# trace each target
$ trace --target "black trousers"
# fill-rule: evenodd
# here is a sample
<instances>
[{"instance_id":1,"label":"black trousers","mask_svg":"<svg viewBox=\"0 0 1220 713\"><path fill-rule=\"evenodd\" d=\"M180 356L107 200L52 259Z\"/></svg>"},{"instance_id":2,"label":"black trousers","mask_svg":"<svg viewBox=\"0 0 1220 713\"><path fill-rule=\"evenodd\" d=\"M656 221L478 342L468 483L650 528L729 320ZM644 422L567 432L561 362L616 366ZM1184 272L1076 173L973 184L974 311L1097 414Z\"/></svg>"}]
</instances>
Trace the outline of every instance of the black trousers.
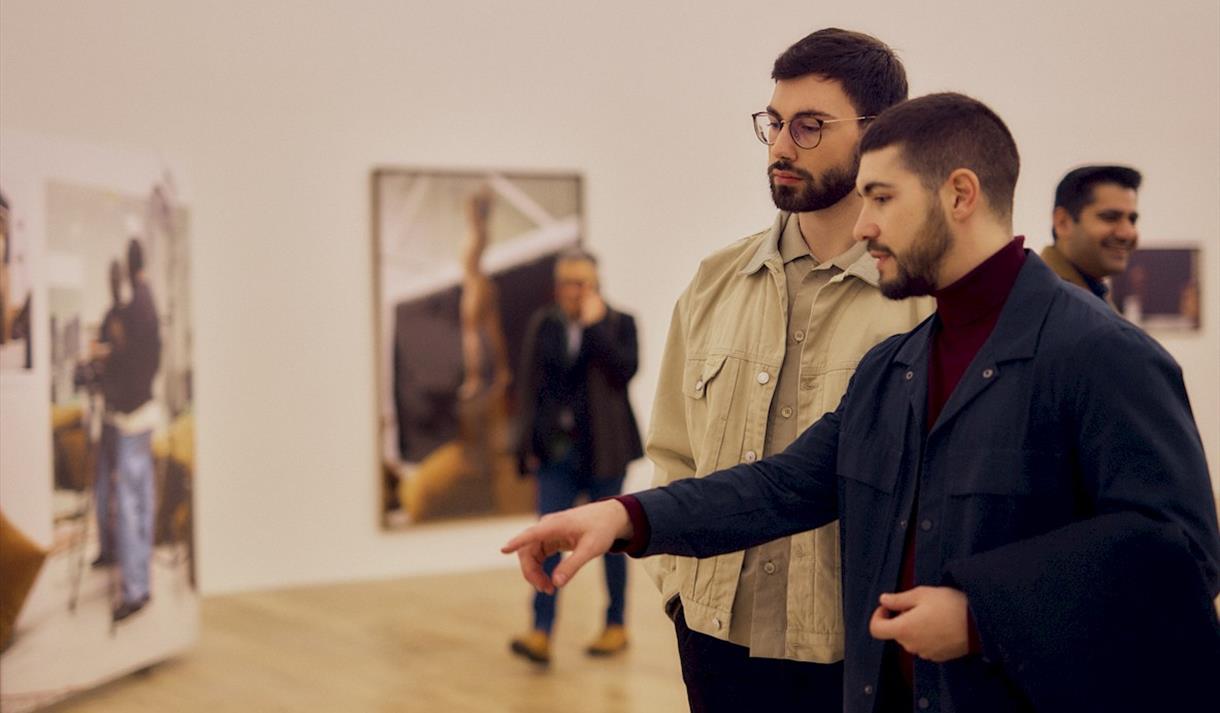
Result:
<instances>
[{"instance_id":1,"label":"black trousers","mask_svg":"<svg viewBox=\"0 0 1220 713\"><path fill-rule=\"evenodd\" d=\"M683 676L692 713L842 713L843 663L828 664L750 657L747 648L692 631L687 627L682 609L678 606L674 619Z\"/></svg>"}]
</instances>

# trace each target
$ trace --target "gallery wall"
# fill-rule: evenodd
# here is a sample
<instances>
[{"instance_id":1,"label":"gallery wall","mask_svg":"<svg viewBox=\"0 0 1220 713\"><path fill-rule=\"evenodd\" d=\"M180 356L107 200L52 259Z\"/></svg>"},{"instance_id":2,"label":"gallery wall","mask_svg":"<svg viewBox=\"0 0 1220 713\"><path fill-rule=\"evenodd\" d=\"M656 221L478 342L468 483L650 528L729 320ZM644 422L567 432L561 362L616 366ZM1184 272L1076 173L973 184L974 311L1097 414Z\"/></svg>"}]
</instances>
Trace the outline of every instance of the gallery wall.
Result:
<instances>
[{"instance_id":1,"label":"gallery wall","mask_svg":"<svg viewBox=\"0 0 1220 713\"><path fill-rule=\"evenodd\" d=\"M770 99L770 63L786 46L817 27L836 25L871 32L894 46L906 62L914 94L953 89L984 99L1008 121L1024 160L1015 213L1016 227L1036 249L1049 241L1050 201L1056 181L1070 166L1097 161L1129 163L1146 175L1139 202L1143 245L1196 243L1203 247L1203 329L1161 339L1182 365L1215 480L1220 463L1220 262L1220 5L1194 0L986 3L938 0L889 8L863 3L832 10L815 3L580 2L238 2L74 1L0 0L0 127L161 154L192 185L192 251L198 445L197 523L200 582L205 593L506 565L495 549L524 519L432 526L390 535L380 531L369 172L376 166L577 171L585 175L587 244L601 256L608 300L636 314L641 330L642 368L631 394L646 423L670 307L704 253L768 225L773 213L764 178L765 148L752 136L747 117ZM633 482L647 481L644 465L633 472Z\"/></svg>"}]
</instances>

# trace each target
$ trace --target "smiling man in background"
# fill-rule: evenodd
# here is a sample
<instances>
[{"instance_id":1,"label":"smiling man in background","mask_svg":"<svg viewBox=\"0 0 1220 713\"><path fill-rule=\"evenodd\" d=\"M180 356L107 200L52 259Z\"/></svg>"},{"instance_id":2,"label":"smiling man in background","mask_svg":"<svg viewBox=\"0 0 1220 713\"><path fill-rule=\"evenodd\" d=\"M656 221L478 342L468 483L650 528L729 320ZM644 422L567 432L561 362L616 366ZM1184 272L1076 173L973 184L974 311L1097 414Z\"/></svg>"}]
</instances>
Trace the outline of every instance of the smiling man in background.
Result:
<instances>
[{"instance_id":1,"label":"smiling man in background","mask_svg":"<svg viewBox=\"0 0 1220 713\"><path fill-rule=\"evenodd\" d=\"M1062 278L1087 290L1109 302L1109 288L1105 282L1108 277L1125 271L1138 242L1137 218L1137 192L1141 184L1141 174L1133 168L1115 165L1090 165L1077 168L1065 175L1056 189L1053 216L1054 243L1043 250L1040 257Z\"/></svg>"}]
</instances>

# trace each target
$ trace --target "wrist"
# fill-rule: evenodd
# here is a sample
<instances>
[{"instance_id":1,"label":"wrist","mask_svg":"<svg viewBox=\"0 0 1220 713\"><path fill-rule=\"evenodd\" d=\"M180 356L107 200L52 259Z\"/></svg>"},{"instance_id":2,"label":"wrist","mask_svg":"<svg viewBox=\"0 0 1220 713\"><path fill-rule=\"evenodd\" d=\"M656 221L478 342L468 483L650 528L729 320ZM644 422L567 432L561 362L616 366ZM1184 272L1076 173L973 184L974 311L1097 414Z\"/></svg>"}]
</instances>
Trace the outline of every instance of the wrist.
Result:
<instances>
[{"instance_id":1,"label":"wrist","mask_svg":"<svg viewBox=\"0 0 1220 713\"><path fill-rule=\"evenodd\" d=\"M622 501L612 497L608 502L613 503L618 524L615 533L615 539L629 541L633 538L634 530L629 511Z\"/></svg>"}]
</instances>

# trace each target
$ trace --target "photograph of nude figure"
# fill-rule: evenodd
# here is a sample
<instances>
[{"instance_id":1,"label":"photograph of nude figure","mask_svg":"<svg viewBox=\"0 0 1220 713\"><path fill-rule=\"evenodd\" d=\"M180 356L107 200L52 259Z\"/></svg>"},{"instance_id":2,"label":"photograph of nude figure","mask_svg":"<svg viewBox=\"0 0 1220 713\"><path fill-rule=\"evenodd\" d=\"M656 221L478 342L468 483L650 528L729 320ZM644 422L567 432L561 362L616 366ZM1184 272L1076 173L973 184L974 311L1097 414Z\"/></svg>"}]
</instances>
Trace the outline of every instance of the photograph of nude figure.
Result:
<instances>
[{"instance_id":1,"label":"photograph of nude figure","mask_svg":"<svg viewBox=\"0 0 1220 713\"><path fill-rule=\"evenodd\" d=\"M375 282L378 338L378 408L382 494L381 522L389 530L424 522L533 512L535 504L534 481L522 477L512 445L516 371L531 314L552 301L555 256L581 242L582 181L580 175L387 169L374 170L372 177Z\"/></svg>"}]
</instances>

